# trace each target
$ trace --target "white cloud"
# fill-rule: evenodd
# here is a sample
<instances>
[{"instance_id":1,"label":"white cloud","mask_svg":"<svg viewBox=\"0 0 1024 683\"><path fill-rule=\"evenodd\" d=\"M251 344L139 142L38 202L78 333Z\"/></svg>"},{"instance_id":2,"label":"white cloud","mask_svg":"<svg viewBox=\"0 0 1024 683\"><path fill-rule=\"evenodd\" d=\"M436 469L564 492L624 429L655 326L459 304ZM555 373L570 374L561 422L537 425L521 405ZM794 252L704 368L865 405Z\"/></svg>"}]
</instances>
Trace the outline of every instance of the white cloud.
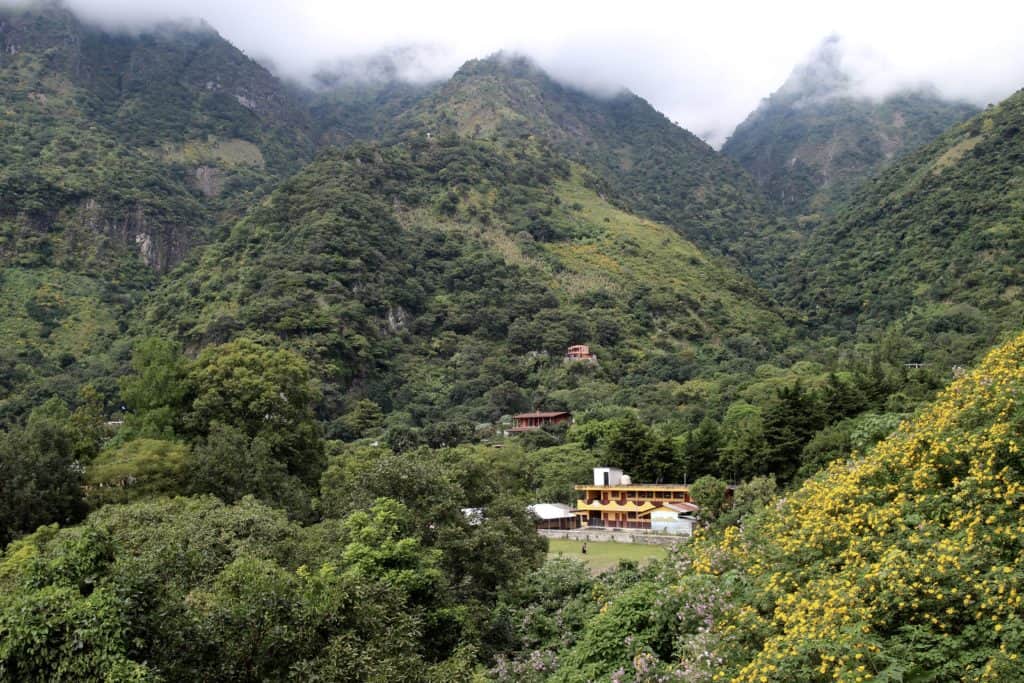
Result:
<instances>
[{"instance_id":1,"label":"white cloud","mask_svg":"<svg viewBox=\"0 0 1024 683\"><path fill-rule=\"evenodd\" d=\"M1024 84L1024 4L981 0L971 3L864 1L841 4L806 0L767 2L720 1L703 3L638 0L627 2L528 0L498 4L463 0L427 2L308 0L66 0L83 17L121 28L135 28L164 19L201 17L249 55L268 60L284 75L302 79L327 62L364 57L379 50L411 45L426 46L427 58L409 69L419 77L450 75L463 61L504 49L527 53L556 76L601 91L627 86L685 127L718 144L827 34L838 33L850 47L847 62L857 69L867 91L877 95L908 83L932 82L945 94L984 104L1002 99Z\"/></svg>"}]
</instances>

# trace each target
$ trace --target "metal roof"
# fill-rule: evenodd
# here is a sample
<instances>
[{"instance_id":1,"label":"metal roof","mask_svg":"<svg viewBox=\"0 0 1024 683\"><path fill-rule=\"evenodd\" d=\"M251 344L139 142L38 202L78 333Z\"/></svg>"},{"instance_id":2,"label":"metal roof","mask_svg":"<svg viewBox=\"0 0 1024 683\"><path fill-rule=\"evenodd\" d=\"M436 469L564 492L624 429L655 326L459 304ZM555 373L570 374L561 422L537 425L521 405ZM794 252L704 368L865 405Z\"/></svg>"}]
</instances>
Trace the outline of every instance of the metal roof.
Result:
<instances>
[{"instance_id":1,"label":"metal roof","mask_svg":"<svg viewBox=\"0 0 1024 683\"><path fill-rule=\"evenodd\" d=\"M672 503L664 503L661 507L673 510L673 511L681 513L690 513L699 511L700 507L695 504L682 502L674 502Z\"/></svg>"},{"instance_id":2,"label":"metal roof","mask_svg":"<svg viewBox=\"0 0 1024 683\"><path fill-rule=\"evenodd\" d=\"M567 411L557 411L553 412L537 412L518 414L512 416L517 419L526 418L535 418L552 417L564 415L570 415L571 413Z\"/></svg>"},{"instance_id":3,"label":"metal roof","mask_svg":"<svg viewBox=\"0 0 1024 683\"><path fill-rule=\"evenodd\" d=\"M528 506L528 508L534 515L543 520L549 520L574 517L574 513L571 507L565 504L551 503L540 503Z\"/></svg>"}]
</instances>

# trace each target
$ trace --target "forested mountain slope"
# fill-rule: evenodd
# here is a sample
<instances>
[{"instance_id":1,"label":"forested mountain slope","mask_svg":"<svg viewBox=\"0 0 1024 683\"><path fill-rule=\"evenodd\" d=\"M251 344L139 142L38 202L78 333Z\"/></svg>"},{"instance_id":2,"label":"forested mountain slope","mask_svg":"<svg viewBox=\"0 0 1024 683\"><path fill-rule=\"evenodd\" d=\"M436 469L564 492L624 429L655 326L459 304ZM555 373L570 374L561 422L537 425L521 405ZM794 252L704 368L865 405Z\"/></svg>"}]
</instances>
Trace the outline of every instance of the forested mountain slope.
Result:
<instances>
[{"instance_id":1,"label":"forested mountain slope","mask_svg":"<svg viewBox=\"0 0 1024 683\"><path fill-rule=\"evenodd\" d=\"M366 397L385 410L388 426L485 423L530 407L566 408L602 419L633 407L645 422L672 423L665 434L695 433L686 463L703 471L760 472L777 459L749 455L783 447L760 439L760 419L786 403L774 395L788 382L805 381L791 396L798 404L825 387L876 387L828 417L817 416L784 445L787 477L802 463L801 451L815 431L867 409L898 413L918 401L946 372L909 375L871 349L840 354L799 341L799 324L715 251L764 260L781 258L763 246L779 223L758 223L765 207L743 172L629 93L605 100L557 84L526 61L497 57L467 64L447 85L424 87L328 77L315 93L282 86L206 28L169 27L134 36L117 36L82 26L64 11L48 8L5 15L6 62L13 131L46 147L13 146L4 181L13 206L3 223L4 303L0 420L14 423L55 393L75 406L79 387L92 382L113 411L131 348L139 338L161 333L185 342L188 355L237 336L266 334L311 358L326 392L318 413L334 437L355 436L343 423ZM705 249L679 236L679 223L639 218L669 196L716 247ZM281 185L273 200L261 199L308 149L306 139L348 152L323 151L323 158ZM561 354L573 342L590 343L601 358L597 367L562 365ZM726 424L729 407L751 419L723 440L696 426L704 417ZM112 207L154 224L143 233L134 222L109 223ZM205 239L213 243L175 270L166 269ZM37 82L66 84L49 95L30 89ZM682 188L679 193L648 193L655 181ZM899 386L907 391L889 406L884 397ZM138 249L166 256L146 264ZM220 118L210 115L211 101L225 105ZM379 136L386 142L360 146L359 139ZM69 121L87 133L76 137L65 129ZM86 59L75 46L84 41L92 45ZM814 361L793 366L810 351ZM229 129L244 137L223 139Z\"/></svg>"},{"instance_id":2,"label":"forested mountain slope","mask_svg":"<svg viewBox=\"0 0 1024 683\"><path fill-rule=\"evenodd\" d=\"M218 240L244 212L321 147L348 146L367 138L435 140L454 132L507 145L503 160L518 164L512 183L548 197L537 207L519 197L509 202L491 192L469 208L461 223L495 219L506 224L484 249L503 252L515 266L549 271L539 281L568 280L565 263L575 264L577 282L565 287L591 307L620 306L637 296L658 299L639 323L605 335L604 339L650 335L657 328L671 340L655 356L700 340L738 348L750 342L726 331L760 329L754 348L762 355L779 340L778 327L744 323L734 304L767 311L766 300L751 284L675 236L662 235L664 224L700 243L704 252L736 253L769 213L744 173L630 93L603 100L557 84L525 60L497 57L468 64L445 86L408 86L392 81L362 82L326 78L318 92L300 92L284 85L203 25L167 25L138 34L118 34L85 25L57 3L4 10L0 31L0 77L4 82L3 154L0 253L6 313L0 336L7 340L1 381L8 390L0 414L17 415L55 390L70 401L75 387L88 379L107 384L125 362L131 334L145 332L145 326L126 324L141 295L200 244ZM434 213L451 222L454 203L440 195L463 192L476 181L474 167L457 176L443 166L424 170L433 190ZM357 382L374 364L366 360L394 354L364 329L358 336L372 341L373 350L345 344L345 383ZM583 163L553 179L528 166L538 161L524 132L553 145L560 156ZM567 229L582 213L557 206L564 196L569 205L601 204L610 214L599 219L631 234L608 237L607 226ZM602 340L592 329L597 317L551 338ZM587 248L520 246L517 233L540 242L592 240ZM386 262L412 268L431 255L395 251ZM357 311L345 333L376 326ZM670 264L654 239L683 247ZM674 378L688 376L699 363L672 360L691 368L658 371ZM646 223L620 211L629 208L664 222ZM163 320L188 319L186 303ZM653 255L669 269L652 268L643 255ZM514 405L537 403L544 397L516 397ZM499 322L504 316L494 297L488 304ZM223 324L261 330L261 322L229 323ZM539 279L531 272L526 286L511 289L527 292ZM203 331L202 340L220 339L227 333ZM392 313L401 316L406 309L397 297ZM450 240L474 240L457 230ZM563 218L548 220L554 206ZM263 272L268 283L282 276ZM454 254L435 255L438 263Z\"/></svg>"},{"instance_id":3,"label":"forested mountain slope","mask_svg":"<svg viewBox=\"0 0 1024 683\"><path fill-rule=\"evenodd\" d=\"M77 227L91 219L91 229L116 242L149 245L141 249L146 262L162 270L181 260L190 244L199 242L224 209L242 207L256 186L294 170L311 155L307 116L277 79L204 25L164 25L140 34L119 34L86 25L57 4L43 4L23 10L5 8L0 15L0 76L3 80L3 136L5 216L23 216L56 228Z\"/></svg>"},{"instance_id":4,"label":"forested mountain slope","mask_svg":"<svg viewBox=\"0 0 1024 683\"><path fill-rule=\"evenodd\" d=\"M680 128L639 97L627 91L602 98L556 82L527 59L500 54L489 58L467 62L445 85L413 110L408 119L418 125L425 125L438 132L452 131L475 138L534 136L545 141L573 160L582 163L596 176L592 184L630 210L675 228L681 235L706 250L753 259L745 243L772 221L774 215L749 176L690 132Z\"/></svg>"},{"instance_id":5,"label":"forested mountain slope","mask_svg":"<svg viewBox=\"0 0 1024 683\"><path fill-rule=\"evenodd\" d=\"M839 202L848 198L858 185L894 160L935 139L948 128L978 112L976 106L946 99L927 87L905 90L880 99L858 94L858 85L843 64L842 42L834 36L823 43L807 62L797 67L780 89L767 98L736 130L721 150L748 170L768 197L789 216L829 213Z\"/></svg>"},{"instance_id":6,"label":"forested mountain slope","mask_svg":"<svg viewBox=\"0 0 1024 683\"><path fill-rule=\"evenodd\" d=\"M55 391L70 399L76 385L88 379L106 382L128 347L122 342L126 316L159 272L168 271L194 247L215 237L223 220L233 221L276 180L310 156L306 117L275 78L205 26L166 26L136 35L114 34L87 26L55 2L21 8L0 8L0 253L3 319L0 323L0 422Z\"/></svg>"},{"instance_id":7,"label":"forested mountain slope","mask_svg":"<svg viewBox=\"0 0 1024 683\"><path fill-rule=\"evenodd\" d=\"M326 383L329 415L360 396L368 396L413 425L443 418L485 421L536 405L581 409L646 403L657 382L685 380L708 369L713 359L766 357L790 336L782 320L747 279L716 263L669 228L619 211L582 183L584 173L544 147L527 141L485 142L417 132L395 146L360 146L327 154L285 183L233 228L230 236L162 285L149 304L142 329L161 330L195 347L255 332L273 333L314 360ZM570 343L592 343L600 357L598 367L564 367L561 357Z\"/></svg>"},{"instance_id":8,"label":"forested mountain slope","mask_svg":"<svg viewBox=\"0 0 1024 683\"><path fill-rule=\"evenodd\" d=\"M422 101L444 85L443 79L432 82L410 82L402 79L400 56L385 53L368 60L340 64L317 71L310 84L297 84L292 86L295 96L305 104L312 122L314 138L318 146L344 147L359 142L392 140L395 136L399 120Z\"/></svg>"},{"instance_id":9,"label":"forested mountain slope","mask_svg":"<svg viewBox=\"0 0 1024 683\"><path fill-rule=\"evenodd\" d=\"M565 681L1022 680L1022 564L1024 335L999 347L969 375L962 369L1000 334L1024 328L1020 265L1024 223L1024 90L891 165L837 210L810 221L782 221L746 172L627 92L603 99L558 84L524 60L498 57L467 63L448 83L426 87L327 79L316 93L285 86L203 26L170 26L122 36L84 26L54 3L0 15L0 681ZM574 487L600 465L621 467L639 482L686 481L707 529L644 568L627 562L601 575L547 552L529 503L574 500ZM510 435L508 415L533 409L572 411L573 421ZM857 159L828 173L866 174L874 160ZM596 363L564 358L575 343L589 344ZM911 107L930 122L942 107L916 100ZM817 113L875 127L842 108ZM959 378L932 405L925 405L953 374Z\"/></svg>"},{"instance_id":10,"label":"forested mountain slope","mask_svg":"<svg viewBox=\"0 0 1024 683\"><path fill-rule=\"evenodd\" d=\"M993 342L1000 331L1018 329L1024 322L1020 293L1024 277L1024 209L1024 92L1020 92L946 133L934 143L900 161L862 188L833 218L824 222L809 235L804 249L793 260L781 285L783 297L801 307L812 324L826 333L872 335L897 322L904 340L905 362L933 361L949 365L966 363Z\"/></svg>"}]
</instances>

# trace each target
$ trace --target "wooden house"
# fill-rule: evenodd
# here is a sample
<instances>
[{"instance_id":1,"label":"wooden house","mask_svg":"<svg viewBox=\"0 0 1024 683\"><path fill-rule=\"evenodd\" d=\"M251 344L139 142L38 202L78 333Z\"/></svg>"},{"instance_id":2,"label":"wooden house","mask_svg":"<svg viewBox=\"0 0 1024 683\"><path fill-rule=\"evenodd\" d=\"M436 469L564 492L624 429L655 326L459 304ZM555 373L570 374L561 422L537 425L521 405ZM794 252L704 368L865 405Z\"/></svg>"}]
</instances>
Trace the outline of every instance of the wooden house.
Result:
<instances>
[{"instance_id":1,"label":"wooden house","mask_svg":"<svg viewBox=\"0 0 1024 683\"><path fill-rule=\"evenodd\" d=\"M513 427L508 430L509 433L518 433L535 430L550 424L557 424L570 423L572 420L572 413L565 411L541 412L537 412L518 414L513 416Z\"/></svg>"}]
</instances>

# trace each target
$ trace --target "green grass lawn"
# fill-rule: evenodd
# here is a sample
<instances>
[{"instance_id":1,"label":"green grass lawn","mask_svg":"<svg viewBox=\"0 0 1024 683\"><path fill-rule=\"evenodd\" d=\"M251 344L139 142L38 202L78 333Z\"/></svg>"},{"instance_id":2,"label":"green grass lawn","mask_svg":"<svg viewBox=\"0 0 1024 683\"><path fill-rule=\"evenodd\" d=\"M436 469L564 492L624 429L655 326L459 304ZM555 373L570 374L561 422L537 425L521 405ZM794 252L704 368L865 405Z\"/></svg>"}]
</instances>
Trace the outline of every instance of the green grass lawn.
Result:
<instances>
[{"instance_id":1,"label":"green grass lawn","mask_svg":"<svg viewBox=\"0 0 1024 683\"><path fill-rule=\"evenodd\" d=\"M581 554L582 541L574 540L549 539L548 558L562 557L580 560L586 563L595 574L617 566L620 559L636 561L642 565L652 559L666 557L667 551L664 546L642 544L607 542L587 542L587 554Z\"/></svg>"}]
</instances>

